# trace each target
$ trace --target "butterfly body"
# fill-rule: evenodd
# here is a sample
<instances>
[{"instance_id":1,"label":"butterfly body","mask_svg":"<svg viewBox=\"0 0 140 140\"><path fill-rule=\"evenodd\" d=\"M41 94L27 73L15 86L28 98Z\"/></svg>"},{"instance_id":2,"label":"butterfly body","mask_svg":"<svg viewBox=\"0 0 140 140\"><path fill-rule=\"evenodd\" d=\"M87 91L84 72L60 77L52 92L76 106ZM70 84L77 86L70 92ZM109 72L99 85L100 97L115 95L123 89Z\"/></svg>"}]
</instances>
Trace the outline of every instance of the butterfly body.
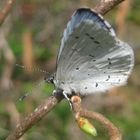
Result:
<instances>
[{"instance_id":1,"label":"butterfly body","mask_svg":"<svg viewBox=\"0 0 140 140\"><path fill-rule=\"evenodd\" d=\"M73 92L80 95L93 94L93 93L105 91L115 86L119 86L125 84L132 70L134 63L134 58L133 51L127 43L123 42L116 37L115 33L110 24L106 21L102 17L92 10L87 8L81 8L76 11L72 16L71 20L68 22L67 27L63 33L63 37L61 41L61 46L58 54L57 63L57 67L56 74L53 81L57 89L62 89L64 94L67 95L72 94Z\"/></svg>"}]
</instances>

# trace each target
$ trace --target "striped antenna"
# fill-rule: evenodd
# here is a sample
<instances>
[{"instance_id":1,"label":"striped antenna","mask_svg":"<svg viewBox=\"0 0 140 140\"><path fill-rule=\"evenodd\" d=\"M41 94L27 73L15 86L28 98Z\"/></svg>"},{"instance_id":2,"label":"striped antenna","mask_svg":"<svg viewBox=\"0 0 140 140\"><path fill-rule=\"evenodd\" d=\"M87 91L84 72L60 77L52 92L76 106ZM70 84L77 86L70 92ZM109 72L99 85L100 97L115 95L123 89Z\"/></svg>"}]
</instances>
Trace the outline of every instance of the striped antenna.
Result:
<instances>
[{"instance_id":1,"label":"striped antenna","mask_svg":"<svg viewBox=\"0 0 140 140\"><path fill-rule=\"evenodd\" d=\"M43 73L46 75L47 73L47 75L50 74L50 73L45 70L43 70L37 67L28 67L23 65L17 64L16 65L17 67L31 71ZM34 85L36 86L32 87L34 88L28 91L24 93L26 94L23 95L17 100L22 101L26 98L26 97L32 94L34 89L38 89L38 87L39 87L47 81L43 80L42 81Z\"/></svg>"},{"instance_id":2,"label":"striped antenna","mask_svg":"<svg viewBox=\"0 0 140 140\"><path fill-rule=\"evenodd\" d=\"M22 101L28 96L34 93L33 90L37 89L46 82L43 80L38 83L31 89L27 92L25 92L25 94L21 96L21 97L17 100Z\"/></svg>"},{"instance_id":3,"label":"striped antenna","mask_svg":"<svg viewBox=\"0 0 140 140\"><path fill-rule=\"evenodd\" d=\"M51 74L45 70L41 69L37 67L28 67L23 65L17 64L16 65L17 67L27 70L37 72L45 73L46 74Z\"/></svg>"}]
</instances>

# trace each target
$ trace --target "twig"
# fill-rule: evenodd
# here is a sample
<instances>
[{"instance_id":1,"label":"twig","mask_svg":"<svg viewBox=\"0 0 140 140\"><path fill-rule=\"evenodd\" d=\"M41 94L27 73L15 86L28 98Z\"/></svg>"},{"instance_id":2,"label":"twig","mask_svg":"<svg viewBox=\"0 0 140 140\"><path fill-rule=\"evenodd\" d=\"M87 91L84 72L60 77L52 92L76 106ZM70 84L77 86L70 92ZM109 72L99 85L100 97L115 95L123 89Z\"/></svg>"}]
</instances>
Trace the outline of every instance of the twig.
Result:
<instances>
[{"instance_id":1,"label":"twig","mask_svg":"<svg viewBox=\"0 0 140 140\"><path fill-rule=\"evenodd\" d=\"M117 5L123 1L125 0L101 0L101 2L95 6L94 10L98 13L101 13L99 14L104 15L113 8Z\"/></svg>"},{"instance_id":2,"label":"twig","mask_svg":"<svg viewBox=\"0 0 140 140\"><path fill-rule=\"evenodd\" d=\"M8 136L6 140L16 140L20 138L25 132L35 124L42 118L43 118L43 116L54 108L63 98L62 94L57 93L56 95L50 97L43 103L36 108L33 113L32 113L26 117L18 124L17 125L15 130Z\"/></svg>"},{"instance_id":3,"label":"twig","mask_svg":"<svg viewBox=\"0 0 140 140\"><path fill-rule=\"evenodd\" d=\"M121 134L118 129L119 128L115 127L113 123L112 123L106 118L101 114L96 112L94 112L88 111L84 109L80 111L80 114L81 116L89 118L94 119L102 124L108 131L109 137L110 135L110 140L121 140L122 138Z\"/></svg>"},{"instance_id":4,"label":"twig","mask_svg":"<svg viewBox=\"0 0 140 140\"><path fill-rule=\"evenodd\" d=\"M73 108L73 110L75 114L76 119L81 116L84 117L94 119L102 124L108 131L109 137L110 135L110 140L121 140L122 138L121 134L118 129L118 128L113 125L115 124L113 124L106 118L101 114L96 112L89 111L85 109L84 110L81 106L81 98L77 96L73 96L71 99Z\"/></svg>"},{"instance_id":5,"label":"twig","mask_svg":"<svg viewBox=\"0 0 140 140\"><path fill-rule=\"evenodd\" d=\"M8 14L11 10L15 1L16 0L7 0L7 1L4 8L0 11L0 25L3 23Z\"/></svg>"},{"instance_id":6,"label":"twig","mask_svg":"<svg viewBox=\"0 0 140 140\"><path fill-rule=\"evenodd\" d=\"M41 119L43 118L43 116L53 109L63 98L62 96L53 96L51 97L38 107L35 110L35 111L25 118L18 124L17 125L16 129L12 132L11 133L7 138L7 140L16 140L20 138L23 134L37 122ZM115 6L124 0L107 0L109 1L105 0L107 1L101 1L95 8L95 10L99 13L103 15L113 8ZM101 120L96 118L100 118L96 116L99 116L97 115L93 115L97 117L94 117L99 121ZM89 114L90 117L90 113L89 112L85 112Z\"/></svg>"}]
</instances>

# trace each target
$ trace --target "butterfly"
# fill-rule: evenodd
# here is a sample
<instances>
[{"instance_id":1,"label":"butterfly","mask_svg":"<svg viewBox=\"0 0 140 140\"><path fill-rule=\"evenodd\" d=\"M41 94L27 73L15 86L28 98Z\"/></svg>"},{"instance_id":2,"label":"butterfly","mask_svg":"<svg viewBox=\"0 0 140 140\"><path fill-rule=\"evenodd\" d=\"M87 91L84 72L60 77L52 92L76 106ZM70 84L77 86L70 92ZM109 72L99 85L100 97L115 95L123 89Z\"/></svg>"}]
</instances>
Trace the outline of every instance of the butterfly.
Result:
<instances>
[{"instance_id":1,"label":"butterfly","mask_svg":"<svg viewBox=\"0 0 140 140\"><path fill-rule=\"evenodd\" d=\"M122 41L117 38L115 32L109 23L100 15L95 12L95 11L88 8L80 8L73 14L64 31L60 47L57 58L56 72L54 77L53 82L56 88L56 92L60 89L65 97L74 93L80 95L85 95L92 94L100 92L103 92L112 88L115 86L118 86L126 84L126 82L133 68L134 64L134 54L132 48L126 43Z\"/></svg>"}]
</instances>

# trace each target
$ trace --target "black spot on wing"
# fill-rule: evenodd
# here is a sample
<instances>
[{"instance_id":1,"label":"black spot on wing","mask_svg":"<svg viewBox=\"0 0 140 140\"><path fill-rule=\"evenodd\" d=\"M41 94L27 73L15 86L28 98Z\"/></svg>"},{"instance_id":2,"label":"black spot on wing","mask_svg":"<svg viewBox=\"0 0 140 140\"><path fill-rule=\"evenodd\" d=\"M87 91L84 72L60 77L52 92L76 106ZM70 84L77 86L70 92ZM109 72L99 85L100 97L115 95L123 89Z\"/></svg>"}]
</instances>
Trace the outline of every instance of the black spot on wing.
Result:
<instances>
[{"instance_id":1,"label":"black spot on wing","mask_svg":"<svg viewBox=\"0 0 140 140\"><path fill-rule=\"evenodd\" d=\"M75 39L79 39L79 36L75 36Z\"/></svg>"},{"instance_id":2,"label":"black spot on wing","mask_svg":"<svg viewBox=\"0 0 140 140\"><path fill-rule=\"evenodd\" d=\"M93 58L95 57L95 56L91 54L88 55Z\"/></svg>"},{"instance_id":3,"label":"black spot on wing","mask_svg":"<svg viewBox=\"0 0 140 140\"><path fill-rule=\"evenodd\" d=\"M98 87L98 83L97 82L95 86Z\"/></svg>"},{"instance_id":4,"label":"black spot on wing","mask_svg":"<svg viewBox=\"0 0 140 140\"><path fill-rule=\"evenodd\" d=\"M85 33L86 36L90 37L90 34L89 33Z\"/></svg>"},{"instance_id":5,"label":"black spot on wing","mask_svg":"<svg viewBox=\"0 0 140 140\"><path fill-rule=\"evenodd\" d=\"M86 33L84 34L92 40L95 40L95 38L88 33Z\"/></svg>"},{"instance_id":6,"label":"black spot on wing","mask_svg":"<svg viewBox=\"0 0 140 140\"><path fill-rule=\"evenodd\" d=\"M105 80L108 81L109 81L110 77L110 75L107 76L109 77Z\"/></svg>"},{"instance_id":7,"label":"black spot on wing","mask_svg":"<svg viewBox=\"0 0 140 140\"><path fill-rule=\"evenodd\" d=\"M112 63L110 58L107 59L109 63L107 64L111 65Z\"/></svg>"},{"instance_id":8,"label":"black spot on wing","mask_svg":"<svg viewBox=\"0 0 140 140\"><path fill-rule=\"evenodd\" d=\"M95 58L95 56L91 54L89 54L90 57ZM97 60L95 59L91 60L94 62Z\"/></svg>"},{"instance_id":9,"label":"black spot on wing","mask_svg":"<svg viewBox=\"0 0 140 140\"><path fill-rule=\"evenodd\" d=\"M96 44L100 44L100 42L96 40L93 42Z\"/></svg>"},{"instance_id":10,"label":"black spot on wing","mask_svg":"<svg viewBox=\"0 0 140 140\"><path fill-rule=\"evenodd\" d=\"M76 69L77 70L79 70L78 66Z\"/></svg>"},{"instance_id":11,"label":"black spot on wing","mask_svg":"<svg viewBox=\"0 0 140 140\"><path fill-rule=\"evenodd\" d=\"M96 39L94 37L90 36L90 39L92 40Z\"/></svg>"}]
</instances>

